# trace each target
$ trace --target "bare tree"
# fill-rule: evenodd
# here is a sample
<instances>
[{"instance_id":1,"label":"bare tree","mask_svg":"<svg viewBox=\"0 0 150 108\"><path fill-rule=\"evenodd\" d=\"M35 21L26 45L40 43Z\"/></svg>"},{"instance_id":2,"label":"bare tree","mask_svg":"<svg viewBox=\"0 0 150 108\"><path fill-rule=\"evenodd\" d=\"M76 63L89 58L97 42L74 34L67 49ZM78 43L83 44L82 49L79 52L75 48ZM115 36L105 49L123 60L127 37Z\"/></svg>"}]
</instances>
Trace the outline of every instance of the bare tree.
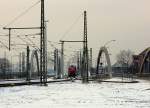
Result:
<instances>
[{"instance_id":1,"label":"bare tree","mask_svg":"<svg viewBox=\"0 0 150 108\"><path fill-rule=\"evenodd\" d=\"M134 52L128 49L129 50L121 50L119 54L116 56L117 62L118 63L122 65L124 65L129 66L132 62L132 56L134 53Z\"/></svg>"}]
</instances>

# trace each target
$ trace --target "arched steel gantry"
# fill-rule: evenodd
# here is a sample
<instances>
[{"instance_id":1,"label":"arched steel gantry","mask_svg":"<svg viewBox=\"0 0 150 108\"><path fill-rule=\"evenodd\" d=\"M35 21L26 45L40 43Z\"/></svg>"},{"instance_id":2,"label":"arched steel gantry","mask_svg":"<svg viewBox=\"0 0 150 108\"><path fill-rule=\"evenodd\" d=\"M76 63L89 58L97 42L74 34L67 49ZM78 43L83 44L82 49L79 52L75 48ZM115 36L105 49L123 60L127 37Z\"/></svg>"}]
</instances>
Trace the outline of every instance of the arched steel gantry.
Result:
<instances>
[{"instance_id":1,"label":"arched steel gantry","mask_svg":"<svg viewBox=\"0 0 150 108\"><path fill-rule=\"evenodd\" d=\"M37 67L38 75L38 77L40 72L39 71L39 63L38 54L38 50L33 50L31 56L31 64L30 65L31 69L30 67L29 79L31 79L32 72L34 71L33 68L33 60L35 56Z\"/></svg>"},{"instance_id":2,"label":"arched steel gantry","mask_svg":"<svg viewBox=\"0 0 150 108\"><path fill-rule=\"evenodd\" d=\"M150 53L150 48L148 48L146 52L140 65L139 74L141 75L143 72L144 64L146 61L148 57L149 59Z\"/></svg>"},{"instance_id":3,"label":"arched steel gantry","mask_svg":"<svg viewBox=\"0 0 150 108\"><path fill-rule=\"evenodd\" d=\"M97 63L96 74L98 74L99 69L100 59L102 55L102 53L105 53L106 60L108 67L108 71L110 79L112 76L112 71L110 59L108 51L106 47L104 45L102 48L101 46L98 56Z\"/></svg>"}]
</instances>

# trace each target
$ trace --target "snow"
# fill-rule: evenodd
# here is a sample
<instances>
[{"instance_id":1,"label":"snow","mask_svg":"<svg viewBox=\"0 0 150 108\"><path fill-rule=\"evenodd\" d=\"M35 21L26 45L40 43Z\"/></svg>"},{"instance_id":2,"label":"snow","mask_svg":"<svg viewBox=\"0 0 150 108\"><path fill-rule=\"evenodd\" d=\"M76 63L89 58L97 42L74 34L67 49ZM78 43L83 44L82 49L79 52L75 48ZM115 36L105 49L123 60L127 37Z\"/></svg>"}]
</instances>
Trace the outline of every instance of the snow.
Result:
<instances>
[{"instance_id":1,"label":"snow","mask_svg":"<svg viewBox=\"0 0 150 108\"><path fill-rule=\"evenodd\" d=\"M108 83L104 82L100 83L95 82L91 82L88 84L83 84L79 81L72 82L68 82L50 83L47 87L35 85L33 86L7 87L9 88L0 88L0 108L150 108L150 82L148 81L143 80L139 80L139 83ZM119 80L117 79L110 79L113 80Z\"/></svg>"}]
</instances>

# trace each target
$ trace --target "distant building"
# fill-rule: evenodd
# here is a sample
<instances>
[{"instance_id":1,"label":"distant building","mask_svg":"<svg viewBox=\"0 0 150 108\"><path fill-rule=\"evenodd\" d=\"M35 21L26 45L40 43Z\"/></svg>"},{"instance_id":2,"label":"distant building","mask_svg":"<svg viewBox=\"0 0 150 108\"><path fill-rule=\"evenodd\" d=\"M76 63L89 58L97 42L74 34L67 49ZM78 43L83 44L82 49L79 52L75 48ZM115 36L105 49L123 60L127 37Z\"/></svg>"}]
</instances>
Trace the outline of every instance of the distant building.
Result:
<instances>
[{"instance_id":1,"label":"distant building","mask_svg":"<svg viewBox=\"0 0 150 108\"><path fill-rule=\"evenodd\" d=\"M148 48L143 51L138 55L133 55L133 61L132 66L133 64L132 68L133 66L133 72L142 76L145 75L150 75L150 47Z\"/></svg>"},{"instance_id":2,"label":"distant building","mask_svg":"<svg viewBox=\"0 0 150 108\"><path fill-rule=\"evenodd\" d=\"M112 65L112 68L113 76L122 76L123 74L127 74L131 72L130 69L130 67L126 64L125 64L116 63Z\"/></svg>"}]
</instances>

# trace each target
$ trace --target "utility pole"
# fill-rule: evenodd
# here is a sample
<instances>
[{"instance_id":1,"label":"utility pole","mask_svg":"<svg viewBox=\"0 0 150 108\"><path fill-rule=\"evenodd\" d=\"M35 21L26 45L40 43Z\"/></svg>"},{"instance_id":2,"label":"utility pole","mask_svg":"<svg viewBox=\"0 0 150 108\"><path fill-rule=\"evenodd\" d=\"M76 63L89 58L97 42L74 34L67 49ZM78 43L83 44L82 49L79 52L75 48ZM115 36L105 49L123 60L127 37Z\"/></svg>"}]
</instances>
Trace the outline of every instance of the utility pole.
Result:
<instances>
[{"instance_id":1,"label":"utility pole","mask_svg":"<svg viewBox=\"0 0 150 108\"><path fill-rule=\"evenodd\" d=\"M13 76L13 67L12 56L11 57L11 72L10 76L11 80L13 78L12 74Z\"/></svg>"},{"instance_id":2,"label":"utility pole","mask_svg":"<svg viewBox=\"0 0 150 108\"><path fill-rule=\"evenodd\" d=\"M89 69L91 74L92 70L92 64L93 66L92 61L92 55L93 57L92 52L92 48L90 48L90 61L89 66L90 64Z\"/></svg>"},{"instance_id":3,"label":"utility pole","mask_svg":"<svg viewBox=\"0 0 150 108\"><path fill-rule=\"evenodd\" d=\"M47 70L48 72L47 67L47 22L49 21L44 21L45 23L45 39L44 37L45 41L44 39L45 43L45 73L46 79L45 79L47 83Z\"/></svg>"},{"instance_id":4,"label":"utility pole","mask_svg":"<svg viewBox=\"0 0 150 108\"><path fill-rule=\"evenodd\" d=\"M30 50L28 45L27 47L27 56L26 60L27 58L26 63L26 69L27 79L25 80L30 81L30 77L29 70L30 66L29 59Z\"/></svg>"},{"instance_id":5,"label":"utility pole","mask_svg":"<svg viewBox=\"0 0 150 108\"><path fill-rule=\"evenodd\" d=\"M77 55L77 67L78 75L80 72L80 57L79 59L80 54L78 50Z\"/></svg>"},{"instance_id":6,"label":"utility pole","mask_svg":"<svg viewBox=\"0 0 150 108\"><path fill-rule=\"evenodd\" d=\"M6 79L6 63L7 65L6 61L7 63L6 56L6 50L4 53L4 58L3 71L4 79Z\"/></svg>"},{"instance_id":7,"label":"utility pole","mask_svg":"<svg viewBox=\"0 0 150 108\"><path fill-rule=\"evenodd\" d=\"M25 71L25 54L26 53L22 52L22 73L26 72Z\"/></svg>"},{"instance_id":8,"label":"utility pole","mask_svg":"<svg viewBox=\"0 0 150 108\"><path fill-rule=\"evenodd\" d=\"M58 80L61 76L61 60L59 56L58 59Z\"/></svg>"},{"instance_id":9,"label":"utility pole","mask_svg":"<svg viewBox=\"0 0 150 108\"><path fill-rule=\"evenodd\" d=\"M21 78L22 68L22 64L21 61L22 63L21 56L22 58L22 53L20 53L19 58L19 78Z\"/></svg>"},{"instance_id":10,"label":"utility pole","mask_svg":"<svg viewBox=\"0 0 150 108\"><path fill-rule=\"evenodd\" d=\"M9 42L8 40L9 44L9 48L8 46L10 52L11 49L10 45L11 47L11 28L5 28L5 27L2 29L7 29L9 32L9 36L8 34L9 38Z\"/></svg>"},{"instance_id":11,"label":"utility pole","mask_svg":"<svg viewBox=\"0 0 150 108\"><path fill-rule=\"evenodd\" d=\"M7 29L9 30L9 52L11 48L10 49L11 43L11 28Z\"/></svg>"},{"instance_id":12,"label":"utility pole","mask_svg":"<svg viewBox=\"0 0 150 108\"><path fill-rule=\"evenodd\" d=\"M40 80L41 84L44 84L46 87L47 83L46 85L47 82L47 78L46 65L46 55L45 40L45 16L44 7L45 9L44 4L44 0L41 0L41 34L40 49L40 73L41 71Z\"/></svg>"},{"instance_id":13,"label":"utility pole","mask_svg":"<svg viewBox=\"0 0 150 108\"><path fill-rule=\"evenodd\" d=\"M81 79L83 77L82 66L82 54L80 50L80 58L79 56L80 60L80 71Z\"/></svg>"},{"instance_id":14,"label":"utility pole","mask_svg":"<svg viewBox=\"0 0 150 108\"><path fill-rule=\"evenodd\" d=\"M82 81L83 83L87 83L88 81L88 47L87 34L87 15L85 10L84 12L84 33L83 42L84 40L83 47L83 62L82 60L83 65L82 68L83 66L82 70L83 76Z\"/></svg>"},{"instance_id":15,"label":"utility pole","mask_svg":"<svg viewBox=\"0 0 150 108\"><path fill-rule=\"evenodd\" d=\"M58 62L59 64L58 53L58 49L55 49L54 52L54 70L56 74L56 78L60 78L61 77L58 67L59 69L59 65Z\"/></svg>"},{"instance_id":16,"label":"utility pole","mask_svg":"<svg viewBox=\"0 0 150 108\"><path fill-rule=\"evenodd\" d=\"M54 51L54 70L56 78L57 78L57 64L56 61L57 63L56 52L56 48Z\"/></svg>"},{"instance_id":17,"label":"utility pole","mask_svg":"<svg viewBox=\"0 0 150 108\"><path fill-rule=\"evenodd\" d=\"M61 78L64 78L64 41L61 41Z\"/></svg>"},{"instance_id":18,"label":"utility pole","mask_svg":"<svg viewBox=\"0 0 150 108\"><path fill-rule=\"evenodd\" d=\"M56 49L56 64L57 68L56 66L57 72L56 70L57 74L57 78L60 78L61 76L59 69L60 68L59 63L59 56L58 49Z\"/></svg>"}]
</instances>

